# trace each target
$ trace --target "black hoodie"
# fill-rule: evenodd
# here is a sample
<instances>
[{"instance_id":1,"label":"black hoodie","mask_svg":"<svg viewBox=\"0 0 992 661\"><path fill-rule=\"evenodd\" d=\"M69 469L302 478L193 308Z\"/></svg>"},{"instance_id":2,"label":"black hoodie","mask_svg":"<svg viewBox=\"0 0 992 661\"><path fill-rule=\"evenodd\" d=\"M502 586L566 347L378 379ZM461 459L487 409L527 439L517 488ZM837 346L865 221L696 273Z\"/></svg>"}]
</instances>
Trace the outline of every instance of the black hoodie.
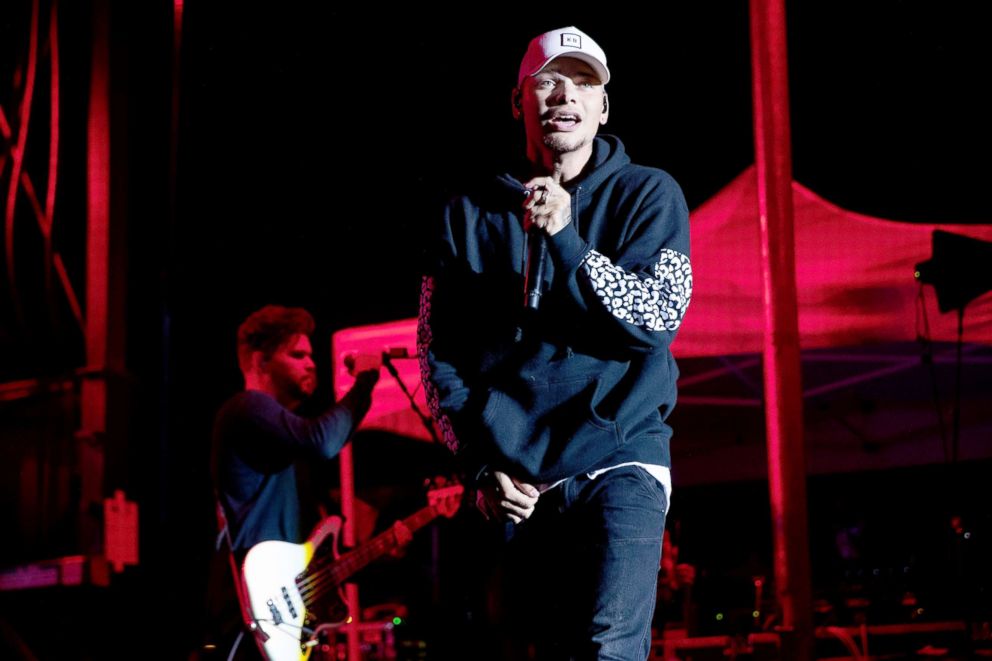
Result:
<instances>
[{"instance_id":1,"label":"black hoodie","mask_svg":"<svg viewBox=\"0 0 992 661\"><path fill-rule=\"evenodd\" d=\"M446 206L440 238L422 288L418 344L428 404L449 446L463 459L470 476L489 466L533 483L545 483L630 461L669 466L671 428L664 422L675 403L677 368L669 348L691 297L688 214L682 192L671 176L661 170L632 164L618 138L600 135L595 141L592 157L581 175L564 186L572 198L572 222L548 240L550 263L545 273L546 289L538 311L524 310L523 283L528 241L522 226L524 187L517 178L504 174L477 191L455 198Z\"/></svg>"}]
</instances>

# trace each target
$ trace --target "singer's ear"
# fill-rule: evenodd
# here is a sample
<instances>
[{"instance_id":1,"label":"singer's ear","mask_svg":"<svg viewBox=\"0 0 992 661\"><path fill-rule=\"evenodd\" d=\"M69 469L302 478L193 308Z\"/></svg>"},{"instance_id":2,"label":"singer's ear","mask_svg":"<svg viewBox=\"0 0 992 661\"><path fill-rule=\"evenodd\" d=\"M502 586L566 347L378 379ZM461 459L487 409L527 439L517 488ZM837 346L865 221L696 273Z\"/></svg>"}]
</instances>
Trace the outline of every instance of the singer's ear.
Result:
<instances>
[{"instance_id":1,"label":"singer's ear","mask_svg":"<svg viewBox=\"0 0 992 661\"><path fill-rule=\"evenodd\" d=\"M520 88L514 88L511 93L511 101L513 117L517 120L521 119L522 113L522 100Z\"/></svg>"},{"instance_id":2,"label":"singer's ear","mask_svg":"<svg viewBox=\"0 0 992 661\"><path fill-rule=\"evenodd\" d=\"M605 125L607 122L609 114L609 107L608 96L604 91L603 102L603 107L601 116L599 121L601 125Z\"/></svg>"}]
</instances>

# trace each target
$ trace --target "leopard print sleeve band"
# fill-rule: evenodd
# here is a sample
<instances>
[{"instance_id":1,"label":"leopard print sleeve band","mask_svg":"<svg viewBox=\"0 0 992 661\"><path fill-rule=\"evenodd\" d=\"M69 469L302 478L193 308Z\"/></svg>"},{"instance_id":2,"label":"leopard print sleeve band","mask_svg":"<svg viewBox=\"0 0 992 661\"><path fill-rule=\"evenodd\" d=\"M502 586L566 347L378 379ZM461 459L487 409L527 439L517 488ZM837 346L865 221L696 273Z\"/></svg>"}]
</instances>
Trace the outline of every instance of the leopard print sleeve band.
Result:
<instances>
[{"instance_id":1,"label":"leopard print sleeve band","mask_svg":"<svg viewBox=\"0 0 992 661\"><path fill-rule=\"evenodd\" d=\"M658 261L654 266L654 278L641 278L612 263L608 258L594 250L589 251L582 265L598 298L613 316L635 326L654 331L676 331L680 325L692 294L692 273L689 258L683 254L667 248L662 250Z\"/></svg>"}]
</instances>

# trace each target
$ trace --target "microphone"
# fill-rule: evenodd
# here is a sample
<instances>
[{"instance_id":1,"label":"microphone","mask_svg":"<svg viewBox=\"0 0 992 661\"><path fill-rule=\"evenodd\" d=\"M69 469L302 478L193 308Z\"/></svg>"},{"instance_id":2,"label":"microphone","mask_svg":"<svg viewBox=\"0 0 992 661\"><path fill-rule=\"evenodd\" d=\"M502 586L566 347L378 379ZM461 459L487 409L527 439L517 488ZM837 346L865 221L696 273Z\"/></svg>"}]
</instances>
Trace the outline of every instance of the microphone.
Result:
<instances>
[{"instance_id":1,"label":"microphone","mask_svg":"<svg viewBox=\"0 0 992 661\"><path fill-rule=\"evenodd\" d=\"M532 227L527 232L528 242L528 256L525 275L524 288L525 309L537 310L540 305L540 298L543 293L542 289L547 255L547 245L545 233L538 228ZM532 195L534 190L527 187L524 191L525 198Z\"/></svg>"},{"instance_id":2,"label":"microphone","mask_svg":"<svg viewBox=\"0 0 992 661\"><path fill-rule=\"evenodd\" d=\"M411 357L409 351L406 347L399 347L389 346L384 349L382 354L384 363L389 362L390 359L405 359Z\"/></svg>"},{"instance_id":3,"label":"microphone","mask_svg":"<svg viewBox=\"0 0 992 661\"><path fill-rule=\"evenodd\" d=\"M528 231L528 253L527 272L525 278L525 308L533 310L539 309L541 299L547 255L547 239L545 233L536 227Z\"/></svg>"},{"instance_id":4,"label":"microphone","mask_svg":"<svg viewBox=\"0 0 992 661\"><path fill-rule=\"evenodd\" d=\"M525 278L525 309L538 310L543 292L543 285L547 255L547 236L544 231L531 226L528 232L528 260ZM557 187L560 183L562 176L562 163L555 163L551 177L553 184ZM549 190L544 186L543 196L539 204L543 205L547 200ZM533 194L534 190L529 188L525 188L525 197Z\"/></svg>"},{"instance_id":5,"label":"microphone","mask_svg":"<svg viewBox=\"0 0 992 661\"><path fill-rule=\"evenodd\" d=\"M406 347L387 347L382 350L380 358L383 366L391 367L391 359L403 359L411 357ZM360 354L359 352L350 352L343 357L343 362L346 368L350 373L354 371ZM363 352L366 357L373 355L367 352Z\"/></svg>"}]
</instances>

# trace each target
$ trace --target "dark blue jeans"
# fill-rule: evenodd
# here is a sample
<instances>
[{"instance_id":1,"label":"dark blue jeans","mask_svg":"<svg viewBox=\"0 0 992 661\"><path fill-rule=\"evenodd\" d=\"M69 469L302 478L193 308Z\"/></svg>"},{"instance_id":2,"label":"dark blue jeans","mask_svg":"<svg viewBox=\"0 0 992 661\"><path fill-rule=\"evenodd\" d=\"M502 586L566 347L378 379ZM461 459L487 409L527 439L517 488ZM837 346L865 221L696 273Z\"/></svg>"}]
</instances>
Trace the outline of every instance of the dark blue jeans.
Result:
<instances>
[{"instance_id":1,"label":"dark blue jeans","mask_svg":"<svg viewBox=\"0 0 992 661\"><path fill-rule=\"evenodd\" d=\"M532 518L513 528L503 580L502 609L506 617L504 633L512 643L503 656L513 659L642 660L648 658L651 642L651 626L668 501L665 492L656 479L638 466L626 466L609 471L592 480L583 475L569 479L542 495Z\"/></svg>"}]
</instances>

